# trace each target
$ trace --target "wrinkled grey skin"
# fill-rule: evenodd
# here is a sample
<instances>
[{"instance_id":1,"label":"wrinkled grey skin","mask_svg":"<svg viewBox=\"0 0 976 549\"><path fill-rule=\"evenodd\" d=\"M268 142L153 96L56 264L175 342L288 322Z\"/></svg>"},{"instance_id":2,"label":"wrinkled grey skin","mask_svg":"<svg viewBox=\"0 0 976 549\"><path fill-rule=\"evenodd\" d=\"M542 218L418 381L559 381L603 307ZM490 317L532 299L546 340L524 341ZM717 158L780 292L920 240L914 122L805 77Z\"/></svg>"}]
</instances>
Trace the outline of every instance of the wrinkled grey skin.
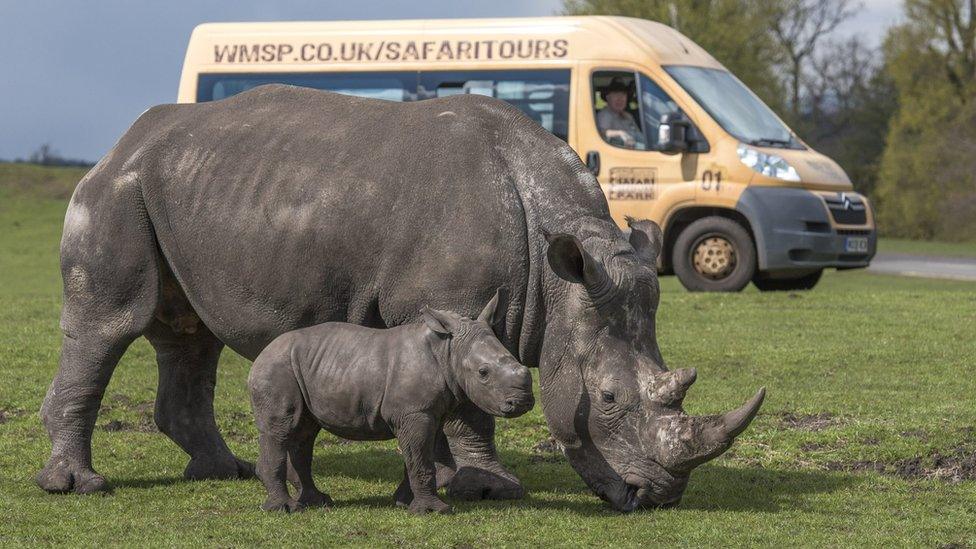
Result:
<instances>
[{"instance_id":1,"label":"wrinkled grey skin","mask_svg":"<svg viewBox=\"0 0 976 549\"><path fill-rule=\"evenodd\" d=\"M694 372L666 370L654 334L659 291L654 265L661 246L661 230L649 221L633 222L628 240L612 221L600 186L566 144L502 101L471 95L399 104L273 84L214 103L161 106L148 110L78 185L66 214L61 250L64 291L61 364L40 412L53 443L52 456L36 480L48 492L106 490L106 480L91 467L90 439L100 401L117 361L131 341L144 334L156 348L160 374L155 416L157 425L192 457L184 474L189 478L221 478L251 475L252 467L231 454L216 428L212 404L217 359L224 344L250 359L283 332L334 320L384 328L414 321L423 305L473 316L499 286L507 289L500 340L525 366L538 366L543 407L552 434L563 444L570 463L592 489L619 510L673 504L680 499L692 468L726 449L752 418L762 401L762 391L742 408L720 417L689 417L680 405ZM453 498L518 498L524 494L520 482L499 463L493 440L494 418L472 406L461 406L446 423L435 449L439 482Z\"/></svg>"},{"instance_id":2,"label":"wrinkled grey skin","mask_svg":"<svg viewBox=\"0 0 976 549\"><path fill-rule=\"evenodd\" d=\"M311 467L313 445L320 428L352 440L384 440L396 437L405 461L405 475L395 495L396 503L419 515L430 511L448 513L452 508L437 497L433 445L447 415L462 402L469 402L493 416L518 417L534 406L531 375L497 339L490 326L498 300L497 293L476 321L468 320L450 312L424 309L422 322L381 330L344 323L328 323L289 332L275 339L255 360L248 382L259 432L260 458L256 469L269 494L262 508L268 511L296 511L315 506L330 506L333 500L314 486ZM290 477L299 495L291 499L284 481Z\"/></svg>"}]
</instances>

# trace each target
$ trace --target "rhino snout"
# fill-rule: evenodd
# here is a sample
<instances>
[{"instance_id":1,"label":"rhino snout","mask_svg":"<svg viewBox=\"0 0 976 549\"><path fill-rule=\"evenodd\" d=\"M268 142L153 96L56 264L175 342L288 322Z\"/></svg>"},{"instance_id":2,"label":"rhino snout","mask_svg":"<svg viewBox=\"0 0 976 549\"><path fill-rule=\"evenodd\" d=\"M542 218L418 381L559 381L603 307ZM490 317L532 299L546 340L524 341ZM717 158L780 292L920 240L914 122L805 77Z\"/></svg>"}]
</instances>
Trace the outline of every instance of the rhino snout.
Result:
<instances>
[{"instance_id":1,"label":"rhino snout","mask_svg":"<svg viewBox=\"0 0 976 549\"><path fill-rule=\"evenodd\" d=\"M510 375L512 381L510 390L506 391L507 395L501 408L505 417L516 417L525 413L534 406L534 395L533 395L531 374L525 366L518 365L511 368Z\"/></svg>"}]
</instances>

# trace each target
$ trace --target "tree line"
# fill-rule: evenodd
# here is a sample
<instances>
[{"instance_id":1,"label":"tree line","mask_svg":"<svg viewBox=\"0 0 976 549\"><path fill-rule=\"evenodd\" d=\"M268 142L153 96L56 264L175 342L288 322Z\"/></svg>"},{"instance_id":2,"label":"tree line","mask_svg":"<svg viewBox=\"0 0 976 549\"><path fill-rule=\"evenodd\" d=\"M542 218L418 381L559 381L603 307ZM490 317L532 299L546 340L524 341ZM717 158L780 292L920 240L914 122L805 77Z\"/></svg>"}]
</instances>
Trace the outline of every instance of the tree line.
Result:
<instances>
[{"instance_id":1,"label":"tree line","mask_svg":"<svg viewBox=\"0 0 976 549\"><path fill-rule=\"evenodd\" d=\"M842 38L835 31L863 8L856 0L563 0L566 14L626 15L667 23L701 45L735 74L783 118L807 144L837 161L850 175L856 190L869 196L875 207L880 232L890 236L976 242L976 0L903 0L901 22L889 28L879 46L871 45L858 35Z\"/></svg>"}]
</instances>

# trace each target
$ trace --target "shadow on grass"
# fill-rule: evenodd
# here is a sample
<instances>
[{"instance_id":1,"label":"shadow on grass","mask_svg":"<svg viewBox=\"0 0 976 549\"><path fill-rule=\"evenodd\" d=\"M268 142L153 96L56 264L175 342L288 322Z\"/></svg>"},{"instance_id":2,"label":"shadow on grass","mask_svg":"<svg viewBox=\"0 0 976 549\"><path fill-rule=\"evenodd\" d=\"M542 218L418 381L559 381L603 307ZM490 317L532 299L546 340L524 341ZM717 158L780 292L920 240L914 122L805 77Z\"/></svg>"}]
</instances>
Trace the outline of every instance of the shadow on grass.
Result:
<instances>
[{"instance_id":1,"label":"shadow on grass","mask_svg":"<svg viewBox=\"0 0 976 549\"><path fill-rule=\"evenodd\" d=\"M109 481L112 489L124 488L145 489L169 486L187 482L181 474L177 476L155 477L142 478L138 477L134 478L110 478Z\"/></svg>"},{"instance_id":2,"label":"shadow on grass","mask_svg":"<svg viewBox=\"0 0 976 549\"><path fill-rule=\"evenodd\" d=\"M863 483L864 479L855 475L832 473L810 470L769 469L758 467L736 467L715 464L700 467L693 472L685 495L679 509L707 511L743 511L776 512L782 510L809 510L817 505L812 496L831 493Z\"/></svg>"},{"instance_id":3,"label":"shadow on grass","mask_svg":"<svg viewBox=\"0 0 976 549\"><path fill-rule=\"evenodd\" d=\"M863 479L855 475L806 470L769 469L753 466L740 467L707 463L692 473L688 489L678 510L776 512L783 509L796 510L814 506L811 496L839 491L860 483ZM565 460L539 462L539 456L523 452L504 452L502 459L526 483L527 497L513 505L518 507L551 510L566 510L586 515L605 514L610 509L590 491ZM314 472L321 477L338 476L374 482L389 482L392 491L402 477L403 459L392 450L363 446L352 451L348 450L338 455L319 450L313 465ZM560 494L585 495L590 498L584 502L533 497L533 491L552 493L554 489ZM462 508L470 510L512 504L508 502L461 502ZM389 505L389 498L365 498L348 503Z\"/></svg>"},{"instance_id":4,"label":"shadow on grass","mask_svg":"<svg viewBox=\"0 0 976 549\"><path fill-rule=\"evenodd\" d=\"M707 464L693 471L685 497L676 511L749 511L768 512L808 510L816 506L814 495L834 493L864 481L856 475L813 471L773 469L751 466L740 467L717 464ZM527 496L518 502L505 501L451 502L460 513L510 506L551 511L567 511L586 516L615 514L606 504L593 495L565 460L540 462L538 455L522 452L504 452L503 459L526 484ZM372 447L367 444L344 446L340 452L331 452L326 448L317 448L312 470L320 479L320 486L327 491L329 477L343 477L362 481L389 483L389 495L343 499L342 505L370 507L389 507L393 504L392 495L403 474L403 462L401 456L391 449ZM111 479L114 487L144 489L186 482L181 475L168 477ZM570 501L558 495L574 496ZM574 498L579 495L587 496L581 501Z\"/></svg>"}]
</instances>

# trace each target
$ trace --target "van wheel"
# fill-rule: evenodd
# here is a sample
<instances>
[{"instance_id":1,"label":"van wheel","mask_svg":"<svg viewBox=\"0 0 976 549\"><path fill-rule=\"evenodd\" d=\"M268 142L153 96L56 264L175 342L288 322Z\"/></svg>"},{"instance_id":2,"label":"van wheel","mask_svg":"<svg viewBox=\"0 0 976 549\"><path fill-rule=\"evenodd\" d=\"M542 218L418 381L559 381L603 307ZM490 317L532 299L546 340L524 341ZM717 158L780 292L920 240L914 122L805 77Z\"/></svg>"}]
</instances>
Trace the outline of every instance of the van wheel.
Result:
<instances>
[{"instance_id":1,"label":"van wheel","mask_svg":"<svg viewBox=\"0 0 976 549\"><path fill-rule=\"evenodd\" d=\"M819 270L797 278L785 279L762 279L758 277L753 281L757 288L762 291L780 291L803 290L810 290L820 281L823 271Z\"/></svg>"},{"instance_id":2,"label":"van wheel","mask_svg":"<svg viewBox=\"0 0 976 549\"><path fill-rule=\"evenodd\" d=\"M681 232L675 243L672 254L672 264L676 275L684 287L691 291L719 291L730 292L741 291L753 278L756 268L756 256L755 247L749 233L738 223L730 219L717 216L710 216L698 220L692 223Z\"/></svg>"}]
</instances>

